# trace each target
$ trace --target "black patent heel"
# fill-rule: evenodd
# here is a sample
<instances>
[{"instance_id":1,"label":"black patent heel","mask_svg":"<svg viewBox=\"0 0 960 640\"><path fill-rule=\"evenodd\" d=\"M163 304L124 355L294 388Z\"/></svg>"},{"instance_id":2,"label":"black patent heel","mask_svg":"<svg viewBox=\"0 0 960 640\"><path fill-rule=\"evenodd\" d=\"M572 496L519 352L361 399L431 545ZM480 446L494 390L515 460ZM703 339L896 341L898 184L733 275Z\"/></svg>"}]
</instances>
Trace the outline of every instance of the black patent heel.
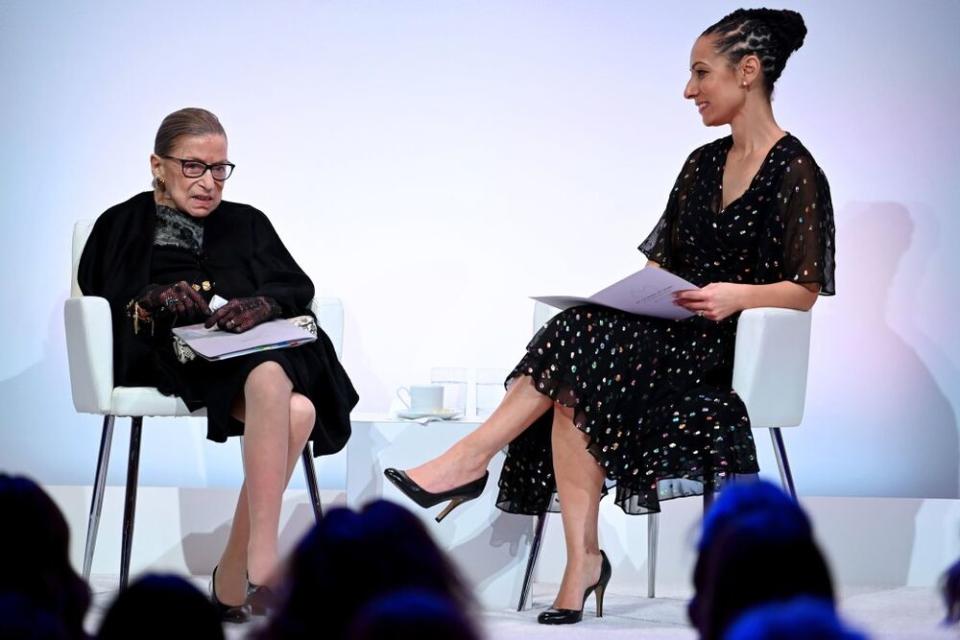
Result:
<instances>
[{"instance_id":1,"label":"black patent heel","mask_svg":"<svg viewBox=\"0 0 960 640\"><path fill-rule=\"evenodd\" d=\"M586 589L584 593L582 606L579 610L550 608L538 615L537 621L541 624L572 624L581 622L586 601L591 593L595 593L596 603L596 617L603 617L603 600L606 588L612 574L612 568L604 551L601 549L601 572L597 582Z\"/></svg>"},{"instance_id":2,"label":"black patent heel","mask_svg":"<svg viewBox=\"0 0 960 640\"><path fill-rule=\"evenodd\" d=\"M226 604L220 601L216 592L215 581L218 566L214 568L210 583L210 599L220 617L221 621L232 623L245 623L249 621L250 617L250 607L245 603L241 605L232 605Z\"/></svg>"},{"instance_id":3,"label":"black patent heel","mask_svg":"<svg viewBox=\"0 0 960 640\"><path fill-rule=\"evenodd\" d=\"M443 492L435 493L424 490L403 471L393 468L387 468L383 473L401 492L420 506L424 508L428 508L445 501L449 501L445 508L435 517L436 521L440 522L454 509L464 503L477 498L481 495L487 483L489 476L489 472L485 472L481 478Z\"/></svg>"}]
</instances>

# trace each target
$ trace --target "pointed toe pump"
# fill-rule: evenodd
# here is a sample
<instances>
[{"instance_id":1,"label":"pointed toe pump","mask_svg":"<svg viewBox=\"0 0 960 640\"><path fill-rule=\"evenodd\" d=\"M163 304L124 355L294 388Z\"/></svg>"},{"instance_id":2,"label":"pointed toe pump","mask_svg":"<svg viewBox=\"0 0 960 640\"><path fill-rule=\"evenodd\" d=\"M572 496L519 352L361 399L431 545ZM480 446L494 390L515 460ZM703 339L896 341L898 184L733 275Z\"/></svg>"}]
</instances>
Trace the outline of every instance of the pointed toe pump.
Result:
<instances>
[{"instance_id":1,"label":"pointed toe pump","mask_svg":"<svg viewBox=\"0 0 960 640\"><path fill-rule=\"evenodd\" d=\"M246 603L239 605L231 605L221 602L217 595L215 586L217 567L215 567L210 582L210 599L223 622L236 623L245 623L249 621L250 617L250 608Z\"/></svg>"},{"instance_id":2,"label":"pointed toe pump","mask_svg":"<svg viewBox=\"0 0 960 640\"><path fill-rule=\"evenodd\" d=\"M584 607L587 599L591 593L595 593L596 601L596 617L603 617L603 599L606 587L612 574L612 568L605 553L601 549L601 569L600 576L597 582L586 589L584 593L582 606L579 610L551 608L540 613L537 619L540 624L551 624L555 625L579 623L582 619Z\"/></svg>"},{"instance_id":3,"label":"pointed toe pump","mask_svg":"<svg viewBox=\"0 0 960 640\"><path fill-rule=\"evenodd\" d=\"M489 472L485 472L483 476L478 479L443 492L434 493L427 491L415 482L403 471L393 468L387 468L383 473L399 490L421 507L428 508L445 501L449 501L447 505L436 517L436 521L441 522L455 507L481 496L489 477Z\"/></svg>"}]
</instances>

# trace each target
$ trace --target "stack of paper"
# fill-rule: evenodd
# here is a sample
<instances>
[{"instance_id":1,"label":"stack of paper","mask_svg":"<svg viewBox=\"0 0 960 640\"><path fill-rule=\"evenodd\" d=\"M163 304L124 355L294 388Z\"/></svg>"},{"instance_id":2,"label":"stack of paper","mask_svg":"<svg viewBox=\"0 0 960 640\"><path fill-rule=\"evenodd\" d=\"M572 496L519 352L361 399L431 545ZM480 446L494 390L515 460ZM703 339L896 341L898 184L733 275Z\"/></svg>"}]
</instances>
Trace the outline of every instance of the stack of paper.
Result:
<instances>
[{"instance_id":1,"label":"stack of paper","mask_svg":"<svg viewBox=\"0 0 960 640\"><path fill-rule=\"evenodd\" d=\"M538 296L533 299L562 310L587 304L595 304L636 314L669 319L686 319L695 313L675 304L673 294L679 291L698 289L697 286L661 268L650 267L641 270L588 297L562 296Z\"/></svg>"},{"instance_id":2,"label":"stack of paper","mask_svg":"<svg viewBox=\"0 0 960 640\"><path fill-rule=\"evenodd\" d=\"M202 323L174 328L173 333L179 337L199 355L208 360L222 360L258 351L293 347L317 340L313 334L285 319L277 319L257 325L244 333L235 333L223 331L215 327L208 329Z\"/></svg>"}]
</instances>

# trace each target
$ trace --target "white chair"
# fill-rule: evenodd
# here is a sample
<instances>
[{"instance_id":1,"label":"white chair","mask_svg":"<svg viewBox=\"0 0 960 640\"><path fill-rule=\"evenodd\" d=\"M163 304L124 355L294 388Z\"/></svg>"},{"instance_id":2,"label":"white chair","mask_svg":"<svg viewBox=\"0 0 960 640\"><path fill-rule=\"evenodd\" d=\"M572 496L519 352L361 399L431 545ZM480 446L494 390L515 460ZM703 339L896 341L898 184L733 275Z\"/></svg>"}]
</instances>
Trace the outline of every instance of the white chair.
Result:
<instances>
[{"instance_id":1,"label":"white chair","mask_svg":"<svg viewBox=\"0 0 960 640\"><path fill-rule=\"evenodd\" d=\"M743 311L738 321L736 338L732 386L744 402L753 428L768 428L770 432L783 487L796 499L796 493L780 428L797 426L801 423L804 409L810 344L811 313L781 308L756 308ZM538 516L518 608L521 612L526 604L539 551L546 518L546 513ZM650 513L648 519L648 597L655 598L655 580L659 513ZM534 332L558 311L537 302L534 313ZM712 490L704 493L705 510L712 498Z\"/></svg>"},{"instance_id":2,"label":"white chair","mask_svg":"<svg viewBox=\"0 0 960 640\"><path fill-rule=\"evenodd\" d=\"M77 282L77 271L80 257L94 222L86 219L75 224L73 235L71 297L65 302L64 313L70 378L74 406L77 412L104 415L103 427L87 530L83 567L83 578L89 578L96 542L106 481L115 417L131 417L131 430L122 531L120 589L124 589L128 583L138 480L138 468L143 417L200 417L205 415L204 409L192 413L178 397L166 396L153 387L114 387L112 322L109 304L105 298L82 295ZM330 338L339 358L342 348L343 312L341 301L336 298L319 298L312 301L311 307L320 325ZM309 443L302 453L302 463L316 519L322 518L322 507Z\"/></svg>"}]
</instances>

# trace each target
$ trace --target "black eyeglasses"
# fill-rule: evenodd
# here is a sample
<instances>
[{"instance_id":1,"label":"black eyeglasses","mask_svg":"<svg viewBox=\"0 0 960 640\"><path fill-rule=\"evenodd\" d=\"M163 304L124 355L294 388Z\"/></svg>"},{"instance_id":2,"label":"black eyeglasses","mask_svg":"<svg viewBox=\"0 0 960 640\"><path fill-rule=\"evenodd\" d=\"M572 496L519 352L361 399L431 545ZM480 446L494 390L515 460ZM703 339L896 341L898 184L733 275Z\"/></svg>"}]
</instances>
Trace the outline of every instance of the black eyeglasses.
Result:
<instances>
[{"instance_id":1,"label":"black eyeglasses","mask_svg":"<svg viewBox=\"0 0 960 640\"><path fill-rule=\"evenodd\" d=\"M231 162L223 163L207 164L198 160L184 159L166 155L162 155L163 158L179 161L181 165L182 174L186 177L191 178L198 178L204 175L208 169L214 180L220 181L224 181L230 177L235 167Z\"/></svg>"}]
</instances>

